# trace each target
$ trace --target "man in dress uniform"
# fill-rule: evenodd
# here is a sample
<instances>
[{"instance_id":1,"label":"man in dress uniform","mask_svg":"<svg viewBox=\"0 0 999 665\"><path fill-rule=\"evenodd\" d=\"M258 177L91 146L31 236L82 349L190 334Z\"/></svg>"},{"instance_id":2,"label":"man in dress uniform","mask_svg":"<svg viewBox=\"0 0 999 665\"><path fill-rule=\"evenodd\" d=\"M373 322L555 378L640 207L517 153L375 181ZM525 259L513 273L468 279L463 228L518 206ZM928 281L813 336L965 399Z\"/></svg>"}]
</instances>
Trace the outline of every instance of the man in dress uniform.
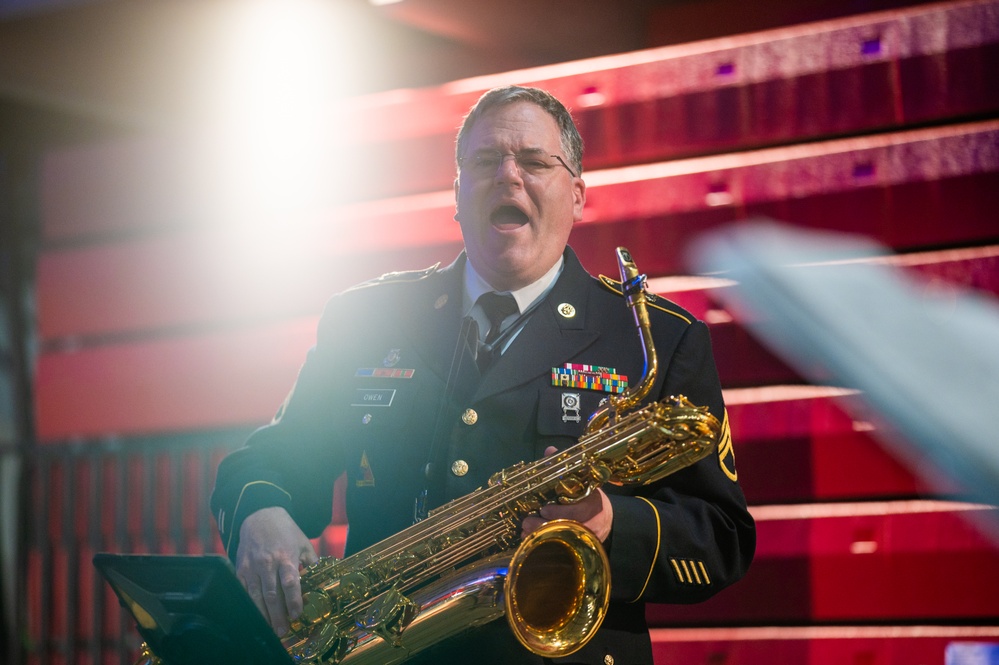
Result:
<instances>
[{"instance_id":1,"label":"man in dress uniform","mask_svg":"<svg viewBox=\"0 0 999 665\"><path fill-rule=\"evenodd\" d=\"M387 275L333 297L321 318L317 340L278 416L220 464L211 506L225 547L249 593L279 635L302 609L299 568L317 559L310 542L330 522L334 480L346 471L347 556L410 526L415 515L480 488L495 471L574 445L602 398L640 380L644 357L633 319L616 282L587 274L567 244L573 224L583 217L586 186L581 176L582 141L567 109L549 93L533 88L509 87L487 91L466 117L457 139L456 215L466 250L448 267ZM756 532L737 478L725 409L706 326L673 303L652 297L649 307L660 369L648 401L682 393L724 423L717 452L659 482L639 487L603 487L575 505L548 505L524 522L525 533L554 518L574 518L594 531L608 553L612 580L610 606L602 627L584 648L557 663L652 664L651 643L645 619L645 602L691 603L703 600L742 577L753 556ZM416 656L415 663L547 663L519 645L502 619L450 639Z\"/></svg>"}]
</instances>

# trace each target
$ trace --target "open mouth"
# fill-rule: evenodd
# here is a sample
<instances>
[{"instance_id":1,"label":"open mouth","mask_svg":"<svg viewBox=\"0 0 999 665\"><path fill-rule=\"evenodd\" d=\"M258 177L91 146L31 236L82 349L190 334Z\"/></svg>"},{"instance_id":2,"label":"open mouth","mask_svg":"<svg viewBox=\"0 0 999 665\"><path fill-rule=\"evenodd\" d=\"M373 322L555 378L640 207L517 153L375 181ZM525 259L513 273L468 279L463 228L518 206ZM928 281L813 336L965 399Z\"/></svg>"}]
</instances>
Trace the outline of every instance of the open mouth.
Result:
<instances>
[{"instance_id":1,"label":"open mouth","mask_svg":"<svg viewBox=\"0 0 999 665\"><path fill-rule=\"evenodd\" d=\"M513 228L522 226L529 221L527 215L515 206L505 205L497 208L490 216L490 223L494 226L500 228Z\"/></svg>"}]
</instances>

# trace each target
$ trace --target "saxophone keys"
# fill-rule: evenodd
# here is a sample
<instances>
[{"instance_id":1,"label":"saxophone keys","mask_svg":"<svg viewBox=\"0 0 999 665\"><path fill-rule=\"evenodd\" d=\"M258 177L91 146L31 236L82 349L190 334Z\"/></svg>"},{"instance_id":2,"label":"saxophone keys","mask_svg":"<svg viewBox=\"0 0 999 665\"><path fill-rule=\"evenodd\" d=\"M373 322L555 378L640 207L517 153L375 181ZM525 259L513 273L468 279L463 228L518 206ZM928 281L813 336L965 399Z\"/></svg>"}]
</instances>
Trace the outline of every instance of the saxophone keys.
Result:
<instances>
[{"instance_id":1,"label":"saxophone keys","mask_svg":"<svg viewBox=\"0 0 999 665\"><path fill-rule=\"evenodd\" d=\"M320 623L309 626L303 625L299 619L292 623L292 629L281 638L283 646L296 663L312 663L316 662L325 655L329 660L325 662L338 662L346 652L346 642L340 634L333 622Z\"/></svg>"},{"instance_id":2,"label":"saxophone keys","mask_svg":"<svg viewBox=\"0 0 999 665\"><path fill-rule=\"evenodd\" d=\"M558 502L564 504L569 504L577 502L590 494L591 490L591 486L578 480L575 476L561 479L556 487L556 493L558 497Z\"/></svg>"},{"instance_id":3,"label":"saxophone keys","mask_svg":"<svg viewBox=\"0 0 999 665\"><path fill-rule=\"evenodd\" d=\"M599 485L605 484L612 477L612 471L605 463L595 463L588 469L593 482Z\"/></svg>"},{"instance_id":4,"label":"saxophone keys","mask_svg":"<svg viewBox=\"0 0 999 665\"><path fill-rule=\"evenodd\" d=\"M518 515L526 515L537 512L541 508L543 504L537 496L531 495L521 497L511 505L512 512Z\"/></svg>"},{"instance_id":5,"label":"saxophone keys","mask_svg":"<svg viewBox=\"0 0 999 665\"><path fill-rule=\"evenodd\" d=\"M398 645L402 633L416 617L420 610L419 606L396 589L392 588L382 594L372 603L364 617L356 622L357 627L374 633L391 643Z\"/></svg>"},{"instance_id":6,"label":"saxophone keys","mask_svg":"<svg viewBox=\"0 0 999 665\"><path fill-rule=\"evenodd\" d=\"M333 608L329 597L324 593L320 591L311 591L303 594L303 610L299 620L305 623L314 625L328 617L331 613Z\"/></svg>"}]
</instances>

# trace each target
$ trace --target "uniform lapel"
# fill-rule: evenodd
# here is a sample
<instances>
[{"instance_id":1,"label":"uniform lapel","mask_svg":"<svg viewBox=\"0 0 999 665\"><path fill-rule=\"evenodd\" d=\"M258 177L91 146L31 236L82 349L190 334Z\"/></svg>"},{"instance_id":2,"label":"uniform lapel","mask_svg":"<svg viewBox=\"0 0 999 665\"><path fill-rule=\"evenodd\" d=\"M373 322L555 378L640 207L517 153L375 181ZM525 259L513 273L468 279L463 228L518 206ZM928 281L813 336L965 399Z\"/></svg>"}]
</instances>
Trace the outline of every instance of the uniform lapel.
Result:
<instances>
[{"instance_id":1,"label":"uniform lapel","mask_svg":"<svg viewBox=\"0 0 999 665\"><path fill-rule=\"evenodd\" d=\"M596 341L600 335L594 326L586 327L589 286L592 279L579 263L571 249L566 248L564 268L555 285L510 346L483 377L473 398L474 402L529 382L541 375L550 374L553 367L560 366Z\"/></svg>"},{"instance_id":2,"label":"uniform lapel","mask_svg":"<svg viewBox=\"0 0 999 665\"><path fill-rule=\"evenodd\" d=\"M465 257L463 252L452 264L439 272L419 295L411 301L411 316L405 320L408 328L405 332L417 353L423 358L429 368L447 385L450 377L450 390L459 387L470 392L479 377L473 357L466 346L458 339L461 328L462 276Z\"/></svg>"}]
</instances>

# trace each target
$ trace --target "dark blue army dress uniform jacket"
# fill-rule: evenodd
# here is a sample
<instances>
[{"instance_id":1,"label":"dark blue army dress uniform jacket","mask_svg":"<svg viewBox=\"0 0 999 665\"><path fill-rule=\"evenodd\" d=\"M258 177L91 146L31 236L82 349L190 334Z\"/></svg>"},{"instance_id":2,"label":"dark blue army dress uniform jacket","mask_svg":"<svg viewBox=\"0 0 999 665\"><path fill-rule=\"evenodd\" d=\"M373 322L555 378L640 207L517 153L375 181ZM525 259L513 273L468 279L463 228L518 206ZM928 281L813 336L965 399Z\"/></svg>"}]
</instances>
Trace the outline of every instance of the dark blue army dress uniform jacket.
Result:
<instances>
[{"instance_id":1,"label":"dark blue army dress uniform jacket","mask_svg":"<svg viewBox=\"0 0 999 665\"><path fill-rule=\"evenodd\" d=\"M632 314L612 281L589 276L568 248L562 274L505 352L482 377L460 336L464 254L450 267L388 276L332 297L321 319L316 346L310 351L295 386L273 423L255 432L244 447L227 457L219 467L212 505L226 551L234 559L242 520L255 509L283 505L309 537L316 537L330 521L333 483L344 470L347 476L348 556L411 525L415 498L428 483L424 470L434 449L430 492L431 508L483 486L492 473L523 460L539 459L548 445L564 448L576 442L605 393L600 390L553 386L552 370L570 364L609 367L636 385L643 371L643 353ZM611 605L602 628L583 649L559 662L612 664L653 663L644 610L645 602L692 603L706 599L744 575L755 549L754 525L739 487L723 401L706 326L669 301L654 297L649 311L661 368L649 400L679 393L708 408L724 425L718 452L654 484L641 487L605 487L614 509L612 533L606 544L611 565ZM414 663L542 663L517 643L502 619L425 651ZM564 393L578 394L578 419L571 399L563 401Z\"/></svg>"}]
</instances>

